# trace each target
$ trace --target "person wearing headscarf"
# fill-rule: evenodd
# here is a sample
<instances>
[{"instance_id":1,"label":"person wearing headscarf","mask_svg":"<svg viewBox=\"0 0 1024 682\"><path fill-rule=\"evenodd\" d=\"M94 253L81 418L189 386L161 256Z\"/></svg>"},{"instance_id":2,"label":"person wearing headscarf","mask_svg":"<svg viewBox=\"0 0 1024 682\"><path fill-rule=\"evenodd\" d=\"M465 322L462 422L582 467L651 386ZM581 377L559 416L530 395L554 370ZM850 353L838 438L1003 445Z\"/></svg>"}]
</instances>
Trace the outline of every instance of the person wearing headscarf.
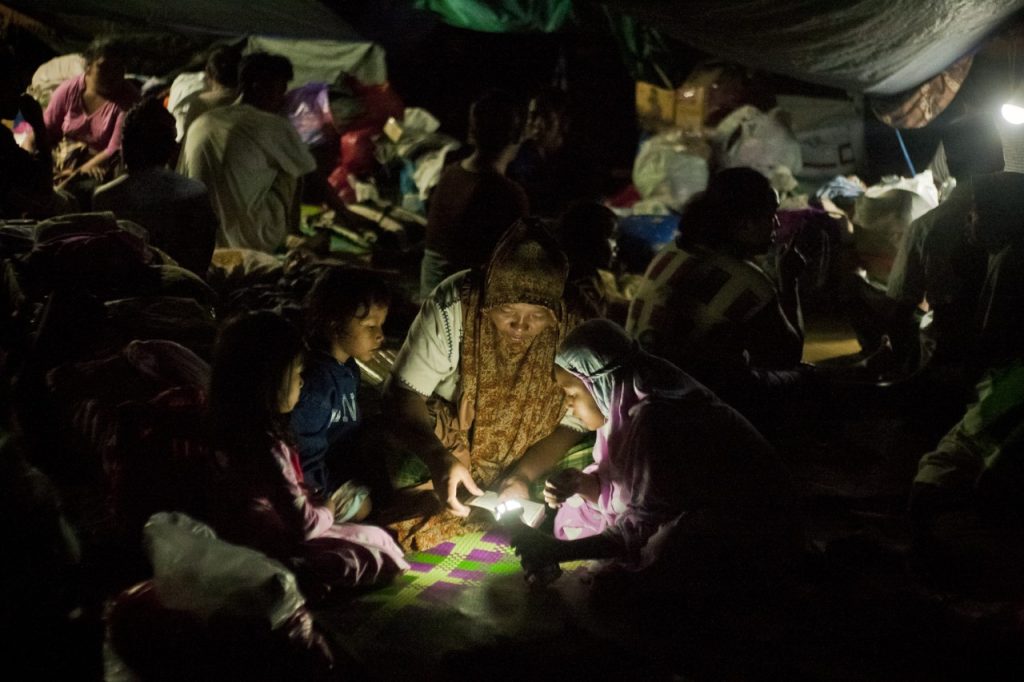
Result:
<instances>
[{"instance_id":1,"label":"person wearing headscarf","mask_svg":"<svg viewBox=\"0 0 1024 682\"><path fill-rule=\"evenodd\" d=\"M557 347L577 320L564 303L563 294L568 268L566 259L553 237L539 221L520 220L503 235L485 269L461 271L442 282L423 303L395 362L387 394L397 436L405 448L419 456L406 462L420 467L409 475L407 467L391 477L394 487L431 486L446 511L426 519L416 519L399 527L400 541L408 547L427 548L464 530L462 520L470 511L457 497L460 487L475 495L495 486L506 497L527 497L529 483L547 472L569 448L581 440L587 428L566 412L563 396L551 373Z\"/></svg>"},{"instance_id":2,"label":"person wearing headscarf","mask_svg":"<svg viewBox=\"0 0 1024 682\"><path fill-rule=\"evenodd\" d=\"M672 363L647 353L614 322L599 319L585 322L567 336L556 357L556 377L573 412L590 428L598 430L592 464L582 470L565 469L547 480L544 499L557 509L553 537L525 527L512 538L526 568L581 559L601 559L630 570L644 569L670 554L673 567L683 561L690 567L680 574L715 573L721 562L735 561L746 570L792 553L798 539L790 508L789 482L771 447L745 418Z\"/></svg>"}]
</instances>

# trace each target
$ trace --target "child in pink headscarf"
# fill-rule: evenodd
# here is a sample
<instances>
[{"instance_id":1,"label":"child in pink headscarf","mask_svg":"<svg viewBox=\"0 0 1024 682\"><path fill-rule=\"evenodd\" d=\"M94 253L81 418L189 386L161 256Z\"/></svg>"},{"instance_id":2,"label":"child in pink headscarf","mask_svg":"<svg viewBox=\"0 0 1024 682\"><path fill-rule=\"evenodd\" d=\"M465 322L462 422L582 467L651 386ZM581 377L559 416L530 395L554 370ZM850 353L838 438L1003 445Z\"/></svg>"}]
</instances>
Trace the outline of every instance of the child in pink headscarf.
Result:
<instances>
[{"instance_id":1,"label":"child in pink headscarf","mask_svg":"<svg viewBox=\"0 0 1024 682\"><path fill-rule=\"evenodd\" d=\"M569 333L556 356L556 377L575 415L597 433L593 464L582 470L564 470L548 480L544 496L549 505L558 508L552 537L525 527L512 539L527 568L580 559L608 559L612 564L638 571L657 562L671 564L674 576L716 575L723 561L757 571L767 559L796 551L798 535L789 510L788 479L775 459L771 447L743 417L674 365L641 350L618 325L606 320L590 320Z\"/></svg>"}]
</instances>

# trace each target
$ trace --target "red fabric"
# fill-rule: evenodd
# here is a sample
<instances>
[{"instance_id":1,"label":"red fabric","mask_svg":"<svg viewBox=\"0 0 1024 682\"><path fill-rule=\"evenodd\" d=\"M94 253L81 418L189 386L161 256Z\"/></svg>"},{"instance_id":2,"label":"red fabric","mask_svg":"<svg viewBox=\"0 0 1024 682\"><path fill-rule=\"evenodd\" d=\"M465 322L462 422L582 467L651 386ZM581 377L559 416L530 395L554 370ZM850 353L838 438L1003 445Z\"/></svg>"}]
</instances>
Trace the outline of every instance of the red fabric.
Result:
<instances>
[{"instance_id":1,"label":"red fabric","mask_svg":"<svg viewBox=\"0 0 1024 682\"><path fill-rule=\"evenodd\" d=\"M635 186L631 184L620 192L609 199L608 205L618 208L627 208L631 207L642 198L639 192Z\"/></svg>"},{"instance_id":2,"label":"red fabric","mask_svg":"<svg viewBox=\"0 0 1024 682\"><path fill-rule=\"evenodd\" d=\"M352 76L347 76L345 83L363 105L363 114L348 124L340 139L340 154L338 163L328 178L328 184L340 201L347 204L355 202L355 193L348 183L348 176L363 177L373 172L378 165L374 154L375 147L373 139L381 130L390 117L401 119L404 111L404 103L389 83L370 85L363 84Z\"/></svg>"},{"instance_id":3,"label":"red fabric","mask_svg":"<svg viewBox=\"0 0 1024 682\"><path fill-rule=\"evenodd\" d=\"M375 147L373 139L379 132L379 128L364 127L357 129L350 130L341 136L339 162L328 178L328 184L334 191L339 199L345 203L353 203L355 199L355 192L347 180L350 175L361 177L368 175L375 170L377 163L374 153Z\"/></svg>"},{"instance_id":4,"label":"red fabric","mask_svg":"<svg viewBox=\"0 0 1024 682\"><path fill-rule=\"evenodd\" d=\"M363 114L349 125L349 129L370 128L381 129L389 117L402 118L405 106L397 92L386 82L381 84L371 85L364 84L352 76L347 76L345 83L362 103L364 109Z\"/></svg>"}]
</instances>

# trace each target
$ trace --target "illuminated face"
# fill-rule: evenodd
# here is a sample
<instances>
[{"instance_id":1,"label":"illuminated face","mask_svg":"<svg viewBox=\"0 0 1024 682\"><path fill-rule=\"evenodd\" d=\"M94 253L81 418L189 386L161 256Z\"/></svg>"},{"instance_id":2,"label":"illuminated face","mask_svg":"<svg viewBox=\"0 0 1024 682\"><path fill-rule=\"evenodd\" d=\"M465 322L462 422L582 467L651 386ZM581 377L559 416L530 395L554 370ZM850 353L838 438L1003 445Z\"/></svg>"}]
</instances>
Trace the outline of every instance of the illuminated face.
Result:
<instances>
[{"instance_id":1,"label":"illuminated face","mask_svg":"<svg viewBox=\"0 0 1024 682\"><path fill-rule=\"evenodd\" d=\"M552 311L544 306L522 303L512 303L498 306L487 309L486 314L502 337L515 347L527 348L540 333L557 323Z\"/></svg>"},{"instance_id":2,"label":"illuminated face","mask_svg":"<svg viewBox=\"0 0 1024 682\"><path fill-rule=\"evenodd\" d=\"M596 430L605 424L606 418L601 412L595 400L583 381L563 368L556 366L555 371L556 381L566 396L566 404L577 418L581 420L586 427L592 430Z\"/></svg>"},{"instance_id":3,"label":"illuminated face","mask_svg":"<svg viewBox=\"0 0 1024 682\"><path fill-rule=\"evenodd\" d=\"M388 306L372 305L364 317L353 316L346 325L343 334L339 335L334 344L332 355L341 362L347 361L350 356L365 362L371 360L375 351L379 349L384 339L382 327L386 319L388 312Z\"/></svg>"},{"instance_id":4,"label":"illuminated face","mask_svg":"<svg viewBox=\"0 0 1024 682\"><path fill-rule=\"evenodd\" d=\"M301 375L303 368L303 361L301 355L295 358L289 366L284 375L278 395L279 411L283 414L291 412L294 408L298 401L303 383Z\"/></svg>"}]
</instances>

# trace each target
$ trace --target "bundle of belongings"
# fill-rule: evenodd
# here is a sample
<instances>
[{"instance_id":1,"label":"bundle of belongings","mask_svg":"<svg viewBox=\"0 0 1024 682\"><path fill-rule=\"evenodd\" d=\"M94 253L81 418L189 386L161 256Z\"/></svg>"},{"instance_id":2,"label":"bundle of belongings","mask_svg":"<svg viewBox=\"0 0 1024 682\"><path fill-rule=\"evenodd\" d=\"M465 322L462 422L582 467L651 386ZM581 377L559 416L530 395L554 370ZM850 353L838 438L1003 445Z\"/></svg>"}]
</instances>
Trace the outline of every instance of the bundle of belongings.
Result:
<instances>
[{"instance_id":1,"label":"bundle of belongings","mask_svg":"<svg viewBox=\"0 0 1024 682\"><path fill-rule=\"evenodd\" d=\"M335 679L335 658L305 605L294 575L278 562L254 550L220 541L212 529L182 513L157 513L147 522L144 533L147 552L155 576L124 591L113 602L107 617L106 680L159 679L228 679L240 676L253 679Z\"/></svg>"}]
</instances>

